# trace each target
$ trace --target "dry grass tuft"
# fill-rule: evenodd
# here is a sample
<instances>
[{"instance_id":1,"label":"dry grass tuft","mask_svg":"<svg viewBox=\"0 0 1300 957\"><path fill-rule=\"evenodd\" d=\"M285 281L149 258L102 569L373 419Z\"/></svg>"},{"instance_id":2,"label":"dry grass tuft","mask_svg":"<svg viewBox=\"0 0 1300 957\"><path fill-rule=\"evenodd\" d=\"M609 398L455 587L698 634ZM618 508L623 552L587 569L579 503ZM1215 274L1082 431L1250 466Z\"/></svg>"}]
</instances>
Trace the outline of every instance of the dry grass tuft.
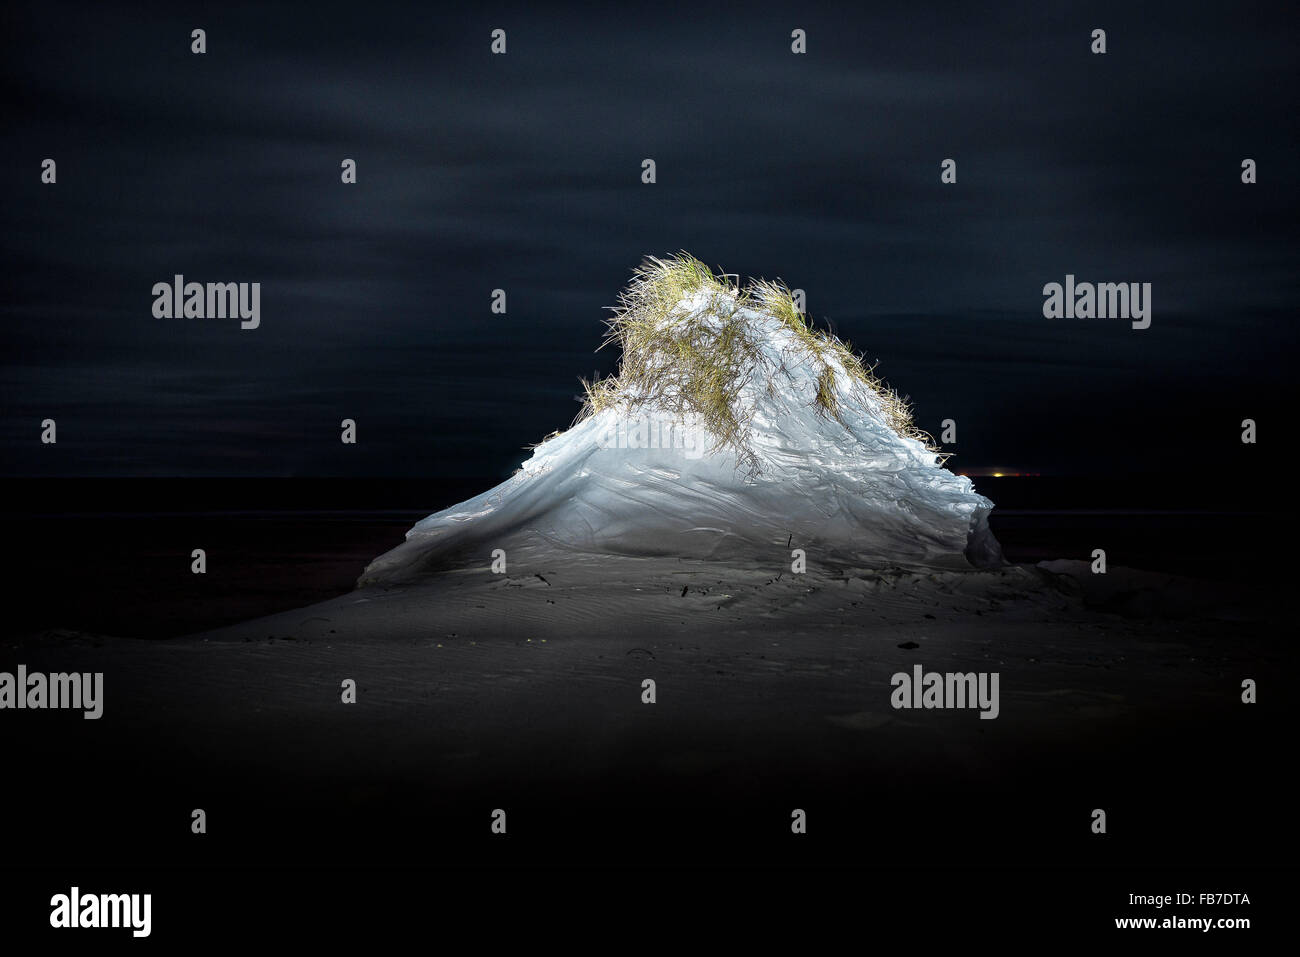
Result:
<instances>
[{"instance_id":1,"label":"dry grass tuft","mask_svg":"<svg viewBox=\"0 0 1300 957\"><path fill-rule=\"evenodd\" d=\"M796 353L822 365L813 397L819 413L839 421L846 392L876 405L890 428L938 453L934 440L915 426L907 400L882 381L845 342L808 324L785 283L755 279L743 289L687 252L665 259L649 257L637 268L613 311L603 345L619 345L623 355L618 374L583 384L587 398L575 422L610 407L632 408L651 399L676 415L690 415L717 440L716 448L729 447L755 472L759 464L746 441L748 416L738 400L742 390L756 374L767 375L769 392L777 370L766 369L752 322L744 313L746 309L775 317L793 334Z\"/></svg>"}]
</instances>

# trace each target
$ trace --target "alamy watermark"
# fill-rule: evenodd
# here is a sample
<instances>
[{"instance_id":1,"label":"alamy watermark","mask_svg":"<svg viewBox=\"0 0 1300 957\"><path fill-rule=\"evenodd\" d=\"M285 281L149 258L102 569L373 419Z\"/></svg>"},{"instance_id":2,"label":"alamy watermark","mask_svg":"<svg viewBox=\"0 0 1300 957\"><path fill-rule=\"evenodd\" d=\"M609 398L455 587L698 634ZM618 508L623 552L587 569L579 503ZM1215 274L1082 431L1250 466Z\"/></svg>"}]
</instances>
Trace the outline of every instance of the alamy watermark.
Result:
<instances>
[{"instance_id":1,"label":"alamy watermark","mask_svg":"<svg viewBox=\"0 0 1300 957\"><path fill-rule=\"evenodd\" d=\"M1042 311L1045 318L1089 319L1120 319L1131 320L1132 329L1145 330L1151 325L1152 283L1076 282L1074 274L1066 274L1065 283L1049 282L1043 286L1044 301Z\"/></svg>"},{"instance_id":2,"label":"alamy watermark","mask_svg":"<svg viewBox=\"0 0 1300 957\"><path fill-rule=\"evenodd\" d=\"M83 894L77 886L73 886L68 894L57 894L51 897L50 926L57 929L74 928L130 928L135 938L149 937L151 932L151 894Z\"/></svg>"},{"instance_id":3,"label":"alamy watermark","mask_svg":"<svg viewBox=\"0 0 1300 957\"><path fill-rule=\"evenodd\" d=\"M602 449L656 449L681 451L687 459L700 459L708 449L708 433L678 420L650 415L644 415L633 419L619 419L607 425L597 437L597 446Z\"/></svg>"},{"instance_id":4,"label":"alamy watermark","mask_svg":"<svg viewBox=\"0 0 1300 957\"><path fill-rule=\"evenodd\" d=\"M158 318L189 318L210 319L239 318L241 330L255 330L260 324L260 282L185 282L183 274L175 274L172 283L160 282L153 284L153 317Z\"/></svg>"},{"instance_id":5,"label":"alamy watermark","mask_svg":"<svg viewBox=\"0 0 1300 957\"><path fill-rule=\"evenodd\" d=\"M103 712L103 673L56 673L47 675L39 672L29 672L24 664L18 664L16 673L0 672L0 709L31 710L61 709L84 710L84 719L93 720L100 718Z\"/></svg>"},{"instance_id":6,"label":"alamy watermark","mask_svg":"<svg viewBox=\"0 0 1300 957\"><path fill-rule=\"evenodd\" d=\"M999 694L999 672L944 673L925 672L919 664L914 666L912 673L898 672L891 677L891 704L894 709L980 709L980 719L996 719L1000 713Z\"/></svg>"}]
</instances>

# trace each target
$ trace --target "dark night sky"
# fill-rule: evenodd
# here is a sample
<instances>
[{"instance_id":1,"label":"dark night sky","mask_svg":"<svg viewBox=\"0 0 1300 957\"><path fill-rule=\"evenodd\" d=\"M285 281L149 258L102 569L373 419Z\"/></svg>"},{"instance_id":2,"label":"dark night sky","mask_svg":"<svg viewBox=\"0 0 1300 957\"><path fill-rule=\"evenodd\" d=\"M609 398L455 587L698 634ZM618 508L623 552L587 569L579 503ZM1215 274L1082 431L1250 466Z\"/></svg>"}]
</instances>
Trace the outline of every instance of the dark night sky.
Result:
<instances>
[{"instance_id":1,"label":"dark night sky","mask_svg":"<svg viewBox=\"0 0 1300 957\"><path fill-rule=\"evenodd\" d=\"M107 4L19 4L5 12L3 168L3 471L6 475L324 475L457 477L508 475L530 444L573 418L578 376L614 370L615 353L596 353L605 313L641 256L684 249L735 274L780 277L808 291L810 313L863 351L916 405L919 425L937 433L942 417L959 421L956 468L1003 468L1082 475L1240 469L1288 430L1297 286L1297 27L1293 4L931 4L833 8L793 3L726 14L713 8L486 6L468 13L368 2L337 7L224 2L109 9ZM1069 272L1083 280L1152 282L1153 325L1043 319L1041 287ZM192 280L261 282L262 328L245 333L232 321L154 319L151 286L179 272ZM1247 415L1261 422L1261 447L1243 451L1237 425ZM359 421L359 446L337 441L342 417ZM58 419L59 445L39 444L39 421ZM488 53L492 28L508 30L508 55ZM489 313L492 288L508 290L508 316ZM958 160L958 185L938 182L942 158ZM358 185L338 182L343 157L358 160ZM58 160L58 185L40 185L42 158ZM207 29L207 55L189 53L191 28ZM1242 158L1258 160L1259 184L1240 183ZM1092 28L1107 29L1109 53L1089 53ZM808 31L808 54L789 52L792 28ZM658 184L640 184L642 158L657 160Z\"/></svg>"}]
</instances>

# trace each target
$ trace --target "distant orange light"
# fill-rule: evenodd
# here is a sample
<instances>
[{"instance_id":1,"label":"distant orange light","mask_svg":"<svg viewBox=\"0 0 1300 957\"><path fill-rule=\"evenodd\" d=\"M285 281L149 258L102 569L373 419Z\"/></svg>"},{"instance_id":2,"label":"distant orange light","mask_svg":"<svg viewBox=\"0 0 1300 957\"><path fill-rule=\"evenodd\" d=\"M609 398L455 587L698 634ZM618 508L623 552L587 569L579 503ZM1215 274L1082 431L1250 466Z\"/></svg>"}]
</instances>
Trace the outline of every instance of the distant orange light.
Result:
<instances>
[{"instance_id":1,"label":"distant orange light","mask_svg":"<svg viewBox=\"0 0 1300 957\"><path fill-rule=\"evenodd\" d=\"M976 468L964 469L956 474L968 477L1005 478L1040 477L1042 472L994 470L982 466Z\"/></svg>"}]
</instances>

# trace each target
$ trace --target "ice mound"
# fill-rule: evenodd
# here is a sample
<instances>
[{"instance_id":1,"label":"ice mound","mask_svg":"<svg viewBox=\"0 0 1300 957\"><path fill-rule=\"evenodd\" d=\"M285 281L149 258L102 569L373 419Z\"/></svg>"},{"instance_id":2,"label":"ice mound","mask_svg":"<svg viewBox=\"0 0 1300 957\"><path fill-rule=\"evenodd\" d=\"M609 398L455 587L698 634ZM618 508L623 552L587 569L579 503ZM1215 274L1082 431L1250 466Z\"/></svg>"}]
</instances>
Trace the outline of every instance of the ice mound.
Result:
<instances>
[{"instance_id":1,"label":"ice mound","mask_svg":"<svg viewBox=\"0 0 1300 957\"><path fill-rule=\"evenodd\" d=\"M757 561L788 569L793 548L804 549L808 562L832 561L870 567L967 568L1000 564L1001 552L986 523L993 503L975 492L969 479L949 472L929 437L913 427L906 403L876 377L844 343L809 326L784 285L759 281L741 289L685 254L666 261L649 258L636 273L610 323L609 341L623 348L619 374L587 385L587 403L572 427L545 439L511 479L476 497L427 517L410 529L404 543L371 562L359 584L402 582L445 568L490 563L495 548L528 556L540 550Z\"/></svg>"}]
</instances>

